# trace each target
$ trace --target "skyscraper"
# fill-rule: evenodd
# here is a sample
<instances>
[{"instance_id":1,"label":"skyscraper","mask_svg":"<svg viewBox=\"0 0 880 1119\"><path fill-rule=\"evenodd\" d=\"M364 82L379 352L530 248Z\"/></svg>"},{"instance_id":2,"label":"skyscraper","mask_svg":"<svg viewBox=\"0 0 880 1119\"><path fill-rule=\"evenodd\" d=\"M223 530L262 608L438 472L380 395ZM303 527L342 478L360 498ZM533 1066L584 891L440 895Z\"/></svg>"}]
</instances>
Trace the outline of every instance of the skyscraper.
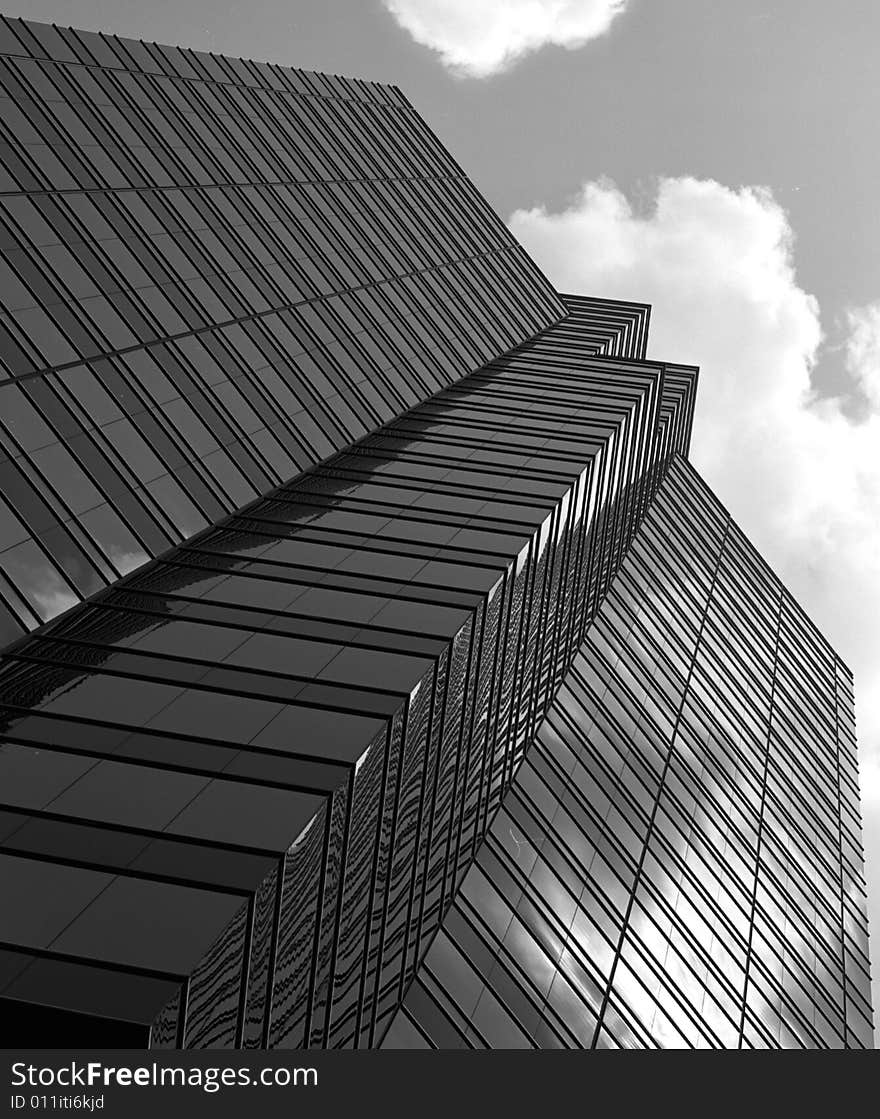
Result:
<instances>
[{"instance_id":1,"label":"skyscraper","mask_svg":"<svg viewBox=\"0 0 880 1119\"><path fill-rule=\"evenodd\" d=\"M850 676L687 462L697 370L647 359L648 307L556 293L397 89L10 20L3 27L5 165L0 597L8 646L0 658L1 998L27 1039L161 1046L868 1046L872 1033Z\"/></svg>"}]
</instances>

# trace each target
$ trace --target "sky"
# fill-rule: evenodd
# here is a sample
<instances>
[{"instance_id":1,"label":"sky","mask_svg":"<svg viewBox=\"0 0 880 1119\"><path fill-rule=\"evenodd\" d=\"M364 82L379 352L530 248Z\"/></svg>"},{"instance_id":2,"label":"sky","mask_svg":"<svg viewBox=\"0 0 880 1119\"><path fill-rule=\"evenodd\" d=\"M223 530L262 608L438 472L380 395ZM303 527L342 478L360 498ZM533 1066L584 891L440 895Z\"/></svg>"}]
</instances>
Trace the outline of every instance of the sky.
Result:
<instances>
[{"instance_id":1,"label":"sky","mask_svg":"<svg viewBox=\"0 0 880 1119\"><path fill-rule=\"evenodd\" d=\"M398 84L559 289L653 303L649 356L702 367L691 457L735 518L855 672L873 954L880 959L880 210L880 146L875 142L880 93L880 4L872 0L594 0L249 0L245 5L199 0L5 0L7 14ZM874 1003L880 1008L880 966L875 965Z\"/></svg>"}]
</instances>

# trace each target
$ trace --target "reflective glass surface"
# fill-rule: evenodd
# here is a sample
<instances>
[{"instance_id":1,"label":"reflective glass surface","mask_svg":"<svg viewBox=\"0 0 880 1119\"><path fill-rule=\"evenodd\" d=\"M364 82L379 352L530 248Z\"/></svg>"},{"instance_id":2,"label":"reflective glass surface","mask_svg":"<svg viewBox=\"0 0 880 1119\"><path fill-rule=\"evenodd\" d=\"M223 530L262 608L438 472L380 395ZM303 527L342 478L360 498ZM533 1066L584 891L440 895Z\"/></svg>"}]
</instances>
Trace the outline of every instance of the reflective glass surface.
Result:
<instances>
[{"instance_id":1,"label":"reflective glass surface","mask_svg":"<svg viewBox=\"0 0 880 1119\"><path fill-rule=\"evenodd\" d=\"M460 888L384 1042L390 1046L576 1048L871 1048L872 1038L865 905L849 672L686 461L675 458Z\"/></svg>"},{"instance_id":2,"label":"reflective glass surface","mask_svg":"<svg viewBox=\"0 0 880 1119\"><path fill-rule=\"evenodd\" d=\"M164 981L131 1011L150 1045L368 1046L382 1037L480 842L659 480L681 401L666 389L664 365L600 354L584 303L577 317L455 383L355 445L281 487L9 650L0 664L5 855L0 864L13 889L26 889L25 859L62 885L35 889L26 926L0 926L0 941L30 963L0 997L40 1013L96 1014L75 985L63 995L28 994L25 977L41 962Z\"/></svg>"},{"instance_id":3,"label":"reflective glass surface","mask_svg":"<svg viewBox=\"0 0 880 1119\"><path fill-rule=\"evenodd\" d=\"M0 208L3 255L0 264L0 520L15 518L15 531L0 536L0 645L7 643L365 434L562 317L562 301L397 89L8 19L0 24L0 141L5 149Z\"/></svg>"}]
</instances>

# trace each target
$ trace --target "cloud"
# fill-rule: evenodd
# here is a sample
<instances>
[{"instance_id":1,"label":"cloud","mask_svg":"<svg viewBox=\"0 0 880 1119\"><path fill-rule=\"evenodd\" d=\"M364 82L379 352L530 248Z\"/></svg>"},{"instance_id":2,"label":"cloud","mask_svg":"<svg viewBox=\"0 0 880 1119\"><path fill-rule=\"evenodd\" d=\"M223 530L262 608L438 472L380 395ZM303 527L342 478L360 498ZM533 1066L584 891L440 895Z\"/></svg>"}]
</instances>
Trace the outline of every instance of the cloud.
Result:
<instances>
[{"instance_id":1,"label":"cloud","mask_svg":"<svg viewBox=\"0 0 880 1119\"><path fill-rule=\"evenodd\" d=\"M444 64L460 76L483 78L499 73L523 56L549 44L575 49L606 32L616 16L624 10L627 0L383 0L385 6L403 28L419 43L439 53Z\"/></svg>"},{"instance_id":2,"label":"cloud","mask_svg":"<svg viewBox=\"0 0 880 1119\"><path fill-rule=\"evenodd\" d=\"M702 366L691 458L747 533L856 674L858 730L872 800L880 760L880 706L874 698L880 693L880 641L870 620L880 618L880 303L850 310L846 316L848 335L843 351L848 373L870 403L866 416L851 420L839 399L820 399L812 392L811 375L822 338L819 303L799 286L793 265L794 238L785 213L766 188L731 189L713 181L668 177L659 181L654 211L638 214L611 181L589 182L565 212L551 214L540 208L514 212L509 227L560 289L653 303L649 355Z\"/></svg>"},{"instance_id":3,"label":"cloud","mask_svg":"<svg viewBox=\"0 0 880 1119\"><path fill-rule=\"evenodd\" d=\"M880 411L880 301L860 308L851 308L846 315L848 333L845 356L847 371L864 394L873 411Z\"/></svg>"}]
</instances>

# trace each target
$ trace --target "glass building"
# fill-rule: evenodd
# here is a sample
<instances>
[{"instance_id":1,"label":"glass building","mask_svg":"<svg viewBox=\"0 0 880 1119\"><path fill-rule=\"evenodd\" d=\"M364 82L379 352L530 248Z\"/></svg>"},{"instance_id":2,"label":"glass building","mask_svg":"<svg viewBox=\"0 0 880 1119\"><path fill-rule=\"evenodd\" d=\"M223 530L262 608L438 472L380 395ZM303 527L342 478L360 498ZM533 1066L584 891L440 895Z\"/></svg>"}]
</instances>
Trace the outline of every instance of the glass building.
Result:
<instances>
[{"instance_id":1,"label":"glass building","mask_svg":"<svg viewBox=\"0 0 880 1119\"><path fill-rule=\"evenodd\" d=\"M872 1047L850 674L690 465L676 456L574 659L387 1035L385 1045L464 1047Z\"/></svg>"},{"instance_id":2,"label":"glass building","mask_svg":"<svg viewBox=\"0 0 880 1119\"><path fill-rule=\"evenodd\" d=\"M0 1004L24 1043L170 1047L870 1047L872 1035L851 675L687 462L697 370L647 358L648 307L556 293L396 88L13 20L1 21L3 294L0 387L0 897Z\"/></svg>"}]
</instances>

